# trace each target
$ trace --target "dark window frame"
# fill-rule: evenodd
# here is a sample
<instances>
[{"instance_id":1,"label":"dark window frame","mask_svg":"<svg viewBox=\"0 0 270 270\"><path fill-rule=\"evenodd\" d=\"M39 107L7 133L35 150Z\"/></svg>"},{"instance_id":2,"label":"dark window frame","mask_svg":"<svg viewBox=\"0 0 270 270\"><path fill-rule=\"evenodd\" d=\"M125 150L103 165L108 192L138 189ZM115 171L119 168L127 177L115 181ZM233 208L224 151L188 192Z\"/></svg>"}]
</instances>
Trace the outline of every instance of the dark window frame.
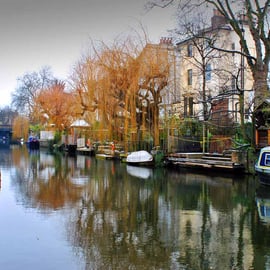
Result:
<instances>
[{"instance_id":1,"label":"dark window frame","mask_svg":"<svg viewBox=\"0 0 270 270\"><path fill-rule=\"evenodd\" d=\"M193 45L192 44L188 44L187 47L187 56L189 57L193 57Z\"/></svg>"},{"instance_id":2,"label":"dark window frame","mask_svg":"<svg viewBox=\"0 0 270 270\"><path fill-rule=\"evenodd\" d=\"M192 85L192 69L188 69L188 85Z\"/></svg>"}]
</instances>

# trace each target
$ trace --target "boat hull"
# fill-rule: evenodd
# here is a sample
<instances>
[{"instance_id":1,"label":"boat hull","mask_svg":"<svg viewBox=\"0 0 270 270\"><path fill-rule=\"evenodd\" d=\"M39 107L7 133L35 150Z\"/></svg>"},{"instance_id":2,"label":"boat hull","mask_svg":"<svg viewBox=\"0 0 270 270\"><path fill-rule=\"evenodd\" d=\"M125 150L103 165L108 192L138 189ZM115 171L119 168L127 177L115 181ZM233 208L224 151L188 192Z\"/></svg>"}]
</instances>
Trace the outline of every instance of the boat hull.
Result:
<instances>
[{"instance_id":1,"label":"boat hull","mask_svg":"<svg viewBox=\"0 0 270 270\"><path fill-rule=\"evenodd\" d=\"M127 164L133 166L154 166L155 162L154 164L154 161L149 161L135 162L130 162L126 161Z\"/></svg>"},{"instance_id":2,"label":"boat hull","mask_svg":"<svg viewBox=\"0 0 270 270\"><path fill-rule=\"evenodd\" d=\"M266 185L270 185L270 148L269 146L261 149L258 159L255 165L255 170L258 176L260 183Z\"/></svg>"},{"instance_id":3,"label":"boat hull","mask_svg":"<svg viewBox=\"0 0 270 270\"><path fill-rule=\"evenodd\" d=\"M257 169L257 172L260 183L266 185L270 185L270 170L268 171L258 171Z\"/></svg>"},{"instance_id":4,"label":"boat hull","mask_svg":"<svg viewBox=\"0 0 270 270\"><path fill-rule=\"evenodd\" d=\"M106 159L104 160L113 159L117 159L118 157L118 150L115 149L115 146L112 142L111 144L99 145L98 146L96 151L95 154L96 159Z\"/></svg>"},{"instance_id":5,"label":"boat hull","mask_svg":"<svg viewBox=\"0 0 270 270\"><path fill-rule=\"evenodd\" d=\"M110 159L114 159L114 156L113 155L105 154L97 154L95 155L96 159L102 159L106 160Z\"/></svg>"},{"instance_id":6,"label":"boat hull","mask_svg":"<svg viewBox=\"0 0 270 270\"><path fill-rule=\"evenodd\" d=\"M38 150L40 148L40 144L39 141L29 141L28 144L29 149L34 150Z\"/></svg>"}]
</instances>

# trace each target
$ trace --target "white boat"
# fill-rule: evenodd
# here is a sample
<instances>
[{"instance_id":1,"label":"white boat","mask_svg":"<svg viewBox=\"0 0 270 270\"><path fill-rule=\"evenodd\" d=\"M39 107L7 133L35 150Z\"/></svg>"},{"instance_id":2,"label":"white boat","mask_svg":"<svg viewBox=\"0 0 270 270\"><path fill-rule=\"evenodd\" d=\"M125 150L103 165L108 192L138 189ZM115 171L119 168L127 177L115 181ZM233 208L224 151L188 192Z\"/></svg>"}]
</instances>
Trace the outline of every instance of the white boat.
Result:
<instances>
[{"instance_id":1,"label":"white boat","mask_svg":"<svg viewBox=\"0 0 270 270\"><path fill-rule=\"evenodd\" d=\"M255 170L259 177L259 181L263 184L268 185L270 185L270 146L268 146L261 149L260 152L258 159L255 165Z\"/></svg>"},{"instance_id":2,"label":"white boat","mask_svg":"<svg viewBox=\"0 0 270 270\"><path fill-rule=\"evenodd\" d=\"M144 150L140 150L142 151L136 151L129 154L128 154L126 159L126 163L132 165L143 165L145 166L154 165L154 159L153 155L152 155L148 152Z\"/></svg>"}]
</instances>

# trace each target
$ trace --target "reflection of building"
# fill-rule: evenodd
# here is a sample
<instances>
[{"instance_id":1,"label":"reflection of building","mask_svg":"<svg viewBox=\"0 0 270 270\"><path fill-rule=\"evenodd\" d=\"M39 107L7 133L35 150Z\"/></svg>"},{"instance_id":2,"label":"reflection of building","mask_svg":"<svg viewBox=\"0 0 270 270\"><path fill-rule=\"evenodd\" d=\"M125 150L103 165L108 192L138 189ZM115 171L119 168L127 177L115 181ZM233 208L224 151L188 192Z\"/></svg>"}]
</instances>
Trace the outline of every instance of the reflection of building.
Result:
<instances>
[{"instance_id":1,"label":"reflection of building","mask_svg":"<svg viewBox=\"0 0 270 270\"><path fill-rule=\"evenodd\" d=\"M182 198L178 201L171 200L170 203L179 205L177 208L170 206L175 211L170 211L166 208L159 207L160 228L164 237L163 241L172 241L177 248L177 252L172 255L176 256L178 264L174 269L179 269L184 266L188 265L187 269L220 269L239 269L251 269L254 265L254 253L252 239L252 234L250 229L249 218L243 218L246 210L241 204L231 204L229 207L227 201L221 199L231 199L231 191L232 185L226 182L217 188L218 184L213 182L214 186L208 186L203 184L199 179L197 184L193 183L195 175L191 177L184 179L176 186L169 187L168 194L168 198ZM220 199L222 189L222 195L226 194L225 198ZM215 194L219 194L216 198L214 198ZM210 179L208 176L204 179ZM165 222L167 226L165 229Z\"/></svg>"}]
</instances>

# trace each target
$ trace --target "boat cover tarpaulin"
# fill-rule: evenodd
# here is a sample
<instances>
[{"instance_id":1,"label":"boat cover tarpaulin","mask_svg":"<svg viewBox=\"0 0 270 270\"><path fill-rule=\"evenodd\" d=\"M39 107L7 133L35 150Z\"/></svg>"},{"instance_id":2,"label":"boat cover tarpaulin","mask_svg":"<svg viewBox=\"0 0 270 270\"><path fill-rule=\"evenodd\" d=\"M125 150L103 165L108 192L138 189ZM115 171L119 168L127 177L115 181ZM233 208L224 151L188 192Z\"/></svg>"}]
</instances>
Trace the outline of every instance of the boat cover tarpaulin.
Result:
<instances>
[{"instance_id":1,"label":"boat cover tarpaulin","mask_svg":"<svg viewBox=\"0 0 270 270\"><path fill-rule=\"evenodd\" d=\"M127 156L127 162L131 163L135 163L148 162L153 160L153 156L151 154L144 150L139 151L133 152Z\"/></svg>"}]
</instances>

